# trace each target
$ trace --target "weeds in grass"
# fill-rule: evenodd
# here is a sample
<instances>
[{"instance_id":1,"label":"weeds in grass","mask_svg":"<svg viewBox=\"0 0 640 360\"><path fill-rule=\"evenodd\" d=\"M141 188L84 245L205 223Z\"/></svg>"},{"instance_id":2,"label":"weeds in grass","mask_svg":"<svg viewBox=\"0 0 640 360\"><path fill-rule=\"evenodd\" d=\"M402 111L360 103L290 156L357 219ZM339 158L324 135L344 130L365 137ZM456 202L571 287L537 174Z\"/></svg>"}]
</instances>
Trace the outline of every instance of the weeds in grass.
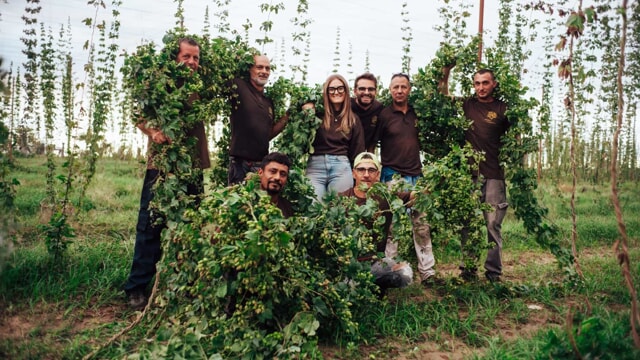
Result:
<instances>
[{"instance_id":1,"label":"weeds in grass","mask_svg":"<svg viewBox=\"0 0 640 360\"><path fill-rule=\"evenodd\" d=\"M28 299L34 302L42 300L68 302L72 305L78 293L95 299L113 298L119 291L119 287L124 281L128 269L129 261L128 254L132 251L125 246L111 242L90 243L83 240L72 246L68 257L65 262L52 262L42 246L25 249L18 249L13 253L11 263L5 270L0 278L0 302L4 303L9 302L13 299Z\"/></svg>"},{"instance_id":2,"label":"weeds in grass","mask_svg":"<svg viewBox=\"0 0 640 360\"><path fill-rule=\"evenodd\" d=\"M56 212L51 217L48 223L39 227L45 238L45 242L49 254L53 257L55 261L61 261L65 254L68 246L72 242L68 239L74 238L75 234L73 228L68 224L67 217L63 212Z\"/></svg>"},{"instance_id":3,"label":"weeds in grass","mask_svg":"<svg viewBox=\"0 0 640 360\"><path fill-rule=\"evenodd\" d=\"M390 360L400 353L409 358L421 358L424 342L446 353L468 347L474 359L540 359L573 357L563 324L568 305L580 305L582 297L589 296L593 304L593 312L589 315L575 313L572 325L582 356L598 356L602 359L635 359L640 357L628 338L628 292L624 289L616 260L609 246L614 236L605 228L614 226L601 217L601 204L592 209L580 203L582 224L587 224L578 244L586 281L578 287L564 284L552 256L542 251L537 243L527 237L511 216L505 223L505 282L492 285L483 280L468 284L443 271L444 285L426 290L416 283L405 289L394 289L380 306L371 309L359 326L364 344L329 345L336 354L330 357L346 359L373 357ZM67 260L63 265L51 266L41 233L37 231L40 189L36 167L45 170L38 159L22 159L27 165L15 175L22 180L14 203L21 228L16 228L16 245L0 278L0 324L9 330L8 317L24 322L24 337L13 334L0 337L0 358L22 359L37 358L81 358L102 340L109 338L129 324L133 313L126 308L120 287L127 275L132 254L134 226L140 182L135 163L117 165L105 160L104 178L112 177L99 192L87 191L95 208L78 221L76 240L69 246ZM159 315L152 313L138 328L98 354L98 358L124 358L135 346L131 339L148 338L157 332ZM434 247L438 266L455 272L459 259L453 241L444 248ZM98 314L94 323L82 321L90 314L106 307L116 307L117 316L101 319ZM631 195L622 201L627 209L640 209L638 187L628 187ZM594 197L592 204L606 203L607 192L591 186L583 195ZM640 250L631 248L634 281L640 282ZM564 229L563 220L553 215L563 198L548 196L552 219ZM640 234L640 222L630 217L629 234ZM107 198L119 188L120 196ZM153 337L153 341L163 343L160 338Z\"/></svg>"},{"instance_id":4,"label":"weeds in grass","mask_svg":"<svg viewBox=\"0 0 640 360\"><path fill-rule=\"evenodd\" d=\"M630 326L627 320L619 315L613 315L605 310L596 315L587 317L579 313L573 318L573 325L571 329L579 354L576 354L568 344L568 335L560 329L549 330L544 336L544 344L536 359L542 359L551 358L555 359L579 357L586 359L609 359L614 360L636 359L640 358L640 349L633 348L630 338Z\"/></svg>"}]
</instances>

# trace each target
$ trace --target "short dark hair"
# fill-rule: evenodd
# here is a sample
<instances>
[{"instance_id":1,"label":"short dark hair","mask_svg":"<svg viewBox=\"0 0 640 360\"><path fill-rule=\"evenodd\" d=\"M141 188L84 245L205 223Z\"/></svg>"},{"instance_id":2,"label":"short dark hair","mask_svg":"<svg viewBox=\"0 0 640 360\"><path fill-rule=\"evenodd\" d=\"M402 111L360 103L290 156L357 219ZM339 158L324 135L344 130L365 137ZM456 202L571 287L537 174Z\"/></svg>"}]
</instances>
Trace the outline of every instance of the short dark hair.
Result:
<instances>
[{"instance_id":1,"label":"short dark hair","mask_svg":"<svg viewBox=\"0 0 640 360\"><path fill-rule=\"evenodd\" d=\"M286 166L289 168L291 167L291 161L287 155L283 153L277 152L272 152L267 155L263 158L261 163L260 168L264 170L269 163L272 162L276 162Z\"/></svg>"},{"instance_id":2,"label":"short dark hair","mask_svg":"<svg viewBox=\"0 0 640 360\"><path fill-rule=\"evenodd\" d=\"M198 47L200 50L200 46L198 42L194 39L190 37L183 37L178 39L177 43L177 47L173 48L172 46L170 49L170 54L171 60L172 60L176 61L179 53L180 52L180 48L182 43L186 43L189 45Z\"/></svg>"},{"instance_id":3,"label":"short dark hair","mask_svg":"<svg viewBox=\"0 0 640 360\"><path fill-rule=\"evenodd\" d=\"M182 43L187 43L188 45L195 46L199 48L200 48L200 46L198 42L194 39L189 37L183 37L178 40L178 47L180 47Z\"/></svg>"},{"instance_id":4,"label":"short dark hair","mask_svg":"<svg viewBox=\"0 0 640 360\"><path fill-rule=\"evenodd\" d=\"M354 82L354 89L356 89L358 84L359 80L363 79L373 81L376 88L378 87L377 79L373 74L369 72L365 72L357 77Z\"/></svg>"},{"instance_id":5,"label":"short dark hair","mask_svg":"<svg viewBox=\"0 0 640 360\"><path fill-rule=\"evenodd\" d=\"M482 75L487 73L491 74L492 81L493 80L495 80L495 75L493 71L493 70L486 68L481 68L473 74L472 79L472 81L474 77L475 79L475 75Z\"/></svg>"},{"instance_id":6,"label":"short dark hair","mask_svg":"<svg viewBox=\"0 0 640 360\"><path fill-rule=\"evenodd\" d=\"M391 80L391 82L394 78L399 77L403 77L407 79L410 85L411 85L411 80L408 74L404 73L396 73L392 75Z\"/></svg>"}]
</instances>

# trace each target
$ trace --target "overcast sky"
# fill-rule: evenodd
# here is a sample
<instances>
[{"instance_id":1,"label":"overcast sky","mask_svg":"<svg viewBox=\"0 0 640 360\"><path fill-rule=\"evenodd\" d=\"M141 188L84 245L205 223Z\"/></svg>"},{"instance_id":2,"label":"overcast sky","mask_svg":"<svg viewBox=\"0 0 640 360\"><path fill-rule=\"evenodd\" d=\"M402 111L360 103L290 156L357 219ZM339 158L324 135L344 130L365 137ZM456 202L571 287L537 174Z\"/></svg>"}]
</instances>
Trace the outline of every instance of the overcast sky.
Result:
<instances>
[{"instance_id":1,"label":"overcast sky","mask_svg":"<svg viewBox=\"0 0 640 360\"><path fill-rule=\"evenodd\" d=\"M308 0L308 13L312 20L309 30L311 34L311 57L308 73L308 84L322 83L333 69L337 29L340 28L341 74L350 80L365 70L365 53L369 52L370 71L379 76L386 87L392 74L402 70L403 25L402 6L405 0ZM413 39L411 43L411 74L415 73L431 61L443 38L433 27L444 23L437 9L444 6L459 7L461 3L469 4L470 17L467 22L467 34L476 34L478 29L479 0L406 0L409 22ZM293 45L291 33L299 31L290 21L296 14L297 0L230 0L231 4L226 7L229 11L228 20L232 28L243 34L242 25L248 22L253 24L250 34L250 45L258 47L254 39L263 37L258 28L268 15L260 11L260 4L283 2L286 8L278 14L271 14L269 19L274 22L269 37L275 39L277 45L271 45L262 50L273 59L272 63L281 69L300 62L293 59L290 50L285 66L280 63L282 41L288 49ZM119 43L122 51L133 52L140 43L150 41L161 44L162 35L175 26L176 2L167 0L122 0L123 5L119 7L121 27ZM81 20L96 16L96 8L87 4L87 0L41 0L42 9L38 17L39 21L52 28L56 41L61 26L71 25L76 81L84 81L82 69L89 55L82 47L92 36L89 28ZM26 60L21 52L24 47L20 39L25 28L23 17L26 0L0 0L0 56L4 58L3 68L8 70L12 61L14 70ZM540 39L544 34L544 22L534 30L524 29L526 38L536 33L539 42L529 45L532 55L525 65L530 72L522 81L534 97L540 94L540 67L548 61ZM218 36L214 27L217 19L214 15L218 9L212 0L183 0L185 25L190 33L201 33L204 26L205 8L209 8L212 35ZM484 18L485 44L490 46L497 35L499 0L485 0ZM98 20L111 19L111 0L104 0L108 7L97 10ZM554 40L563 32L562 19L557 18L558 24ZM540 12L532 10L523 16L541 18ZM577 8L578 0L570 0L565 9ZM352 75L348 74L347 63L352 65ZM593 1L587 0L582 6L589 7ZM515 3L529 3L529 0L516 0ZM562 88L555 98L562 99ZM351 45L352 60L348 60ZM93 40L97 42L97 33Z\"/></svg>"},{"instance_id":2,"label":"overcast sky","mask_svg":"<svg viewBox=\"0 0 640 360\"><path fill-rule=\"evenodd\" d=\"M311 39L311 60L309 68L309 82L322 83L332 70L334 54L336 47L336 34L339 26L342 61L341 73L346 76L350 43L353 58L351 62L354 75L364 71L366 52L369 51L370 69L386 83L392 74L400 71L402 67L403 25L401 13L403 0L309 0L309 13L314 21L310 27ZM177 4L173 1L161 0L124 0L120 10L121 29L119 42L122 49L131 53L140 42L151 40L159 44L164 33L174 27ZM56 39L61 25L71 24L76 70L86 62L87 54L82 49L82 44L91 38L90 29L82 23L82 19L96 15L95 7L88 5L86 0L42 0L39 21L52 28ZM445 2L433 0L408 0L408 10L413 39L411 48L412 72L425 65L432 59L442 36L434 30L434 25L442 22L437 10ZM26 0L0 0L0 55L5 58L4 68L8 68L11 61L15 65L24 63L25 59L21 52L23 45L20 38L25 27L23 17ZM242 26L248 19L254 25L250 35L252 39L262 36L258 30L260 23L267 19L267 15L260 12L259 5L268 0L232 0L228 8L231 27L242 32ZM280 0L285 4L286 12L271 16L275 26L269 34L278 44L278 50L272 45L263 50L277 61L283 39L287 48L292 45L291 34L296 30L289 20L295 15L296 0ZM209 6L210 21L214 27L216 7L212 0L184 0L185 23L190 33L199 33L203 29L205 8ZM487 40L496 33L498 0L486 0L484 27L488 31ZM469 32L477 32L479 0L473 0L471 10L473 14L468 23ZM105 0L107 9L99 8L98 17L110 18L110 0Z\"/></svg>"}]
</instances>

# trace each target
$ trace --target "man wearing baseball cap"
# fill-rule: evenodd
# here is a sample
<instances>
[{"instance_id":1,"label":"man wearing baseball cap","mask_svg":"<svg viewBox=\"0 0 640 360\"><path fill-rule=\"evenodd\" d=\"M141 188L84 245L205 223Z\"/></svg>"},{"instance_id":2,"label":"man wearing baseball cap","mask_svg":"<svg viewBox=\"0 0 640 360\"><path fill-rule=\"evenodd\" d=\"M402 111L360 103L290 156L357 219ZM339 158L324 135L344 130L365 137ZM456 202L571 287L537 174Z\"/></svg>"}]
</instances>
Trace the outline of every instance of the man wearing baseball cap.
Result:
<instances>
[{"instance_id":1,"label":"man wearing baseball cap","mask_svg":"<svg viewBox=\"0 0 640 360\"><path fill-rule=\"evenodd\" d=\"M338 194L341 196L356 198L356 205L362 205L366 203L368 189L376 183L379 182L381 165L375 154L367 152L363 152L355 157L352 173L355 183L354 187ZM386 257L380 261L377 261L372 264L371 270L375 278L375 282L381 289L383 293L388 288L392 288L403 287L411 283L413 277L413 273L409 264L405 263L397 263L389 257ZM378 206L385 218L382 235L379 239L374 233L374 240L377 253L386 253L387 239L392 220L392 214L389 210L389 203L384 199L374 196L373 198L378 202ZM408 192L402 192L397 195L406 203L413 199L413 194ZM373 259L373 255L359 257L359 261L365 261ZM373 222L365 224L368 228L373 228Z\"/></svg>"}]
</instances>

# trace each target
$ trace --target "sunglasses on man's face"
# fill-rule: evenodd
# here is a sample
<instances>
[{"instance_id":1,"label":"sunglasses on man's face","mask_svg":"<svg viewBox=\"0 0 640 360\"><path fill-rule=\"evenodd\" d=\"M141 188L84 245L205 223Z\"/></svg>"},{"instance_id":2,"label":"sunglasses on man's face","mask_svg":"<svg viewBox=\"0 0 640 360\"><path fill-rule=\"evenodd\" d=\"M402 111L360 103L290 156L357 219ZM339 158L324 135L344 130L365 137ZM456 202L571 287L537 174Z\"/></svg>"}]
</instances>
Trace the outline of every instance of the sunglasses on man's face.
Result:
<instances>
[{"instance_id":1,"label":"sunglasses on man's face","mask_svg":"<svg viewBox=\"0 0 640 360\"><path fill-rule=\"evenodd\" d=\"M371 92L375 92L376 90L376 88L374 87L359 87L356 89L360 92L367 92L365 91Z\"/></svg>"},{"instance_id":2,"label":"sunglasses on man's face","mask_svg":"<svg viewBox=\"0 0 640 360\"><path fill-rule=\"evenodd\" d=\"M378 169L373 167L368 168L362 167L356 167L355 169L358 174L362 175L366 173L372 174L376 174L378 171Z\"/></svg>"}]
</instances>

